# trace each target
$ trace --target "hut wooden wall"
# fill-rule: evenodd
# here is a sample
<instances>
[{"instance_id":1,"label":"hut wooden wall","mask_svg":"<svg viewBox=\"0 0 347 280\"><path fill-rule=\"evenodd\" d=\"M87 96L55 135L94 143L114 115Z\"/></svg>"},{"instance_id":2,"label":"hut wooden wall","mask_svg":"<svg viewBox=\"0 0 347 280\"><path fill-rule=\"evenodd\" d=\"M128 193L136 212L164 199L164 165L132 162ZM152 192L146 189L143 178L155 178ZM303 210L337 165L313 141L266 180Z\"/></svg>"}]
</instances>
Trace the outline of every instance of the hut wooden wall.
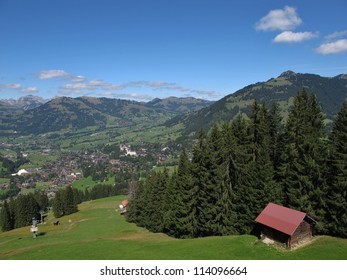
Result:
<instances>
[{"instance_id":1,"label":"hut wooden wall","mask_svg":"<svg viewBox=\"0 0 347 280\"><path fill-rule=\"evenodd\" d=\"M263 225L262 227L261 234L275 241L281 243L285 243L286 245L289 238L289 235L286 234L276 230L267 226Z\"/></svg>"},{"instance_id":2,"label":"hut wooden wall","mask_svg":"<svg viewBox=\"0 0 347 280\"><path fill-rule=\"evenodd\" d=\"M298 243L303 240L306 240L312 237L312 225L307 222L304 220L303 220L291 237L291 246L296 245L294 244Z\"/></svg>"}]
</instances>

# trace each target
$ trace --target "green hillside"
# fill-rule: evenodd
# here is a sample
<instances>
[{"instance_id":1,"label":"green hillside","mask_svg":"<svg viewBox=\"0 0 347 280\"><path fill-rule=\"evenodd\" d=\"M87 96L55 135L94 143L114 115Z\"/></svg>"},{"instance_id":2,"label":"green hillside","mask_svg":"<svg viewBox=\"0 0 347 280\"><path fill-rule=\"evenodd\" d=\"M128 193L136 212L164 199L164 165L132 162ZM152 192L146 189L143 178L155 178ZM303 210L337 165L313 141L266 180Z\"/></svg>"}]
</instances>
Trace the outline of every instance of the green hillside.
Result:
<instances>
[{"instance_id":1,"label":"green hillside","mask_svg":"<svg viewBox=\"0 0 347 280\"><path fill-rule=\"evenodd\" d=\"M140 103L131 101L102 98L92 98L86 97L76 98L60 97L52 100L35 109L26 111L25 113L17 117L16 126L16 130L23 134L37 134L66 129L73 131L75 129L80 129L88 127L97 127L103 129L108 126L117 127L126 127L133 126L137 124L158 124L158 120L166 120L175 115L173 113L150 109Z\"/></svg>"},{"instance_id":2,"label":"green hillside","mask_svg":"<svg viewBox=\"0 0 347 280\"><path fill-rule=\"evenodd\" d=\"M60 97L41 104L35 103L34 107L24 110L6 103L6 100L0 100L0 126L1 130L0 136L16 133L16 135L41 134L50 132L67 131L74 131L77 129L85 129L89 127L103 131L107 128L128 128L130 131L146 128L150 126L159 125L175 116L200 109L214 102L191 98L178 98L156 99L147 103L127 100L106 98L82 97L75 98L65 97Z\"/></svg>"},{"instance_id":3,"label":"green hillside","mask_svg":"<svg viewBox=\"0 0 347 280\"><path fill-rule=\"evenodd\" d=\"M201 99L197 99L192 97L183 98L173 97L167 97L169 98L161 99L157 98L147 103L146 105L152 108L158 108L176 112L184 114L194 111L196 111L208 106L214 103L213 101L209 101Z\"/></svg>"},{"instance_id":4,"label":"green hillside","mask_svg":"<svg viewBox=\"0 0 347 280\"><path fill-rule=\"evenodd\" d=\"M179 123L183 124L185 128L183 133L186 134L194 133L202 128L207 129L215 122L222 122L227 120L231 120L238 115L250 115L252 105L255 99L259 103L265 102L269 108L272 102L278 102L280 108L282 117L286 118L294 96L305 87L308 93L315 93L319 103L325 113L328 123L333 120L347 97L347 75L339 75L335 77L321 77L320 75L295 73L291 71L283 72L279 77L269 79L268 81L255 83L245 87L232 94L226 96L213 104L198 111L182 116L175 117L166 123L167 126L175 125Z\"/></svg>"},{"instance_id":5,"label":"green hillside","mask_svg":"<svg viewBox=\"0 0 347 280\"><path fill-rule=\"evenodd\" d=\"M83 203L79 207L79 212L59 219L61 224L57 226L52 226L53 216L49 214L44 225L39 225L39 235L35 240L29 231L29 227L21 228L0 234L0 259L47 260L58 260L73 259L82 260L89 259L93 260L114 259L134 260L161 259L175 259L179 260L190 259L266 259L343 259L347 259L347 240L325 236L315 237L311 244L292 251L277 247L265 245L255 237L250 235L219 237L212 237L180 240L169 237L163 234L155 234L131 224L127 223L124 217L120 215L117 209L120 202L125 197L112 197Z\"/></svg>"},{"instance_id":6,"label":"green hillside","mask_svg":"<svg viewBox=\"0 0 347 280\"><path fill-rule=\"evenodd\" d=\"M13 133L15 129L13 125L13 121L20 115L24 113L22 109L9 106L4 102L0 100L0 136L6 135L9 133Z\"/></svg>"}]
</instances>

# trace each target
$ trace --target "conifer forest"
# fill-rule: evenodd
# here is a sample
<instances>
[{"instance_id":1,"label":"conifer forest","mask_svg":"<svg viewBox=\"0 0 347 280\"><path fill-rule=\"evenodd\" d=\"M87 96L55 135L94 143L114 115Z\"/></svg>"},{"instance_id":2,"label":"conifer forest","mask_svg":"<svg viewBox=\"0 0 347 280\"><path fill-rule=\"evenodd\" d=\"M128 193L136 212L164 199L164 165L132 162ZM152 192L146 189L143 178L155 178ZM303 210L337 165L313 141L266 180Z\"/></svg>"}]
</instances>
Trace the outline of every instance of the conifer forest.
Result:
<instances>
[{"instance_id":1,"label":"conifer forest","mask_svg":"<svg viewBox=\"0 0 347 280\"><path fill-rule=\"evenodd\" d=\"M200 131L191 152L182 149L177 169L170 176L167 170L152 173L147 179L140 182L128 205L128 220L153 232L162 232L177 238L186 238L251 233L255 224L255 218L269 202L277 203L306 213L316 221L315 233L347 238L347 102L344 103L329 131L326 127L325 118L315 96L303 89L295 97L288 116L284 122L279 113L279 104L273 103L270 108L254 102L250 118L245 118L240 115L230 122L215 123L209 132Z\"/></svg>"}]
</instances>

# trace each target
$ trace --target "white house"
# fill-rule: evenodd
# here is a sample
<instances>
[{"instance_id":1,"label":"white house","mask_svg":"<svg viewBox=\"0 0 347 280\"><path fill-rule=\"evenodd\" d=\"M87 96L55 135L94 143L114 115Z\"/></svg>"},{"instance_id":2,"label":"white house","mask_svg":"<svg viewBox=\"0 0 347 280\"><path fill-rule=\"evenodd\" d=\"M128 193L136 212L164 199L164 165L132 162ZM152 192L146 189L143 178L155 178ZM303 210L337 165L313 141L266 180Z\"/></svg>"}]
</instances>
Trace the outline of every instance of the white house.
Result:
<instances>
[{"instance_id":1,"label":"white house","mask_svg":"<svg viewBox=\"0 0 347 280\"><path fill-rule=\"evenodd\" d=\"M26 170L24 169L22 169L20 170L16 173L10 175L15 176L20 176L25 175L30 173Z\"/></svg>"}]
</instances>

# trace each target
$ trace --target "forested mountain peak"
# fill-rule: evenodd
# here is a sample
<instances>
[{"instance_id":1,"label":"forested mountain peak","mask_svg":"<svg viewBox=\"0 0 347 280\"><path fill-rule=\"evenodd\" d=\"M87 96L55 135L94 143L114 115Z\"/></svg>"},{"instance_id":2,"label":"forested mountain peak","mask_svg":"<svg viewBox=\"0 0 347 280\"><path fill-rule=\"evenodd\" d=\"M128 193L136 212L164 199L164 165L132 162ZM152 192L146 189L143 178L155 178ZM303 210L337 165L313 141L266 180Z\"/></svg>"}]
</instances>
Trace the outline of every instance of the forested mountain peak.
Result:
<instances>
[{"instance_id":1,"label":"forested mountain peak","mask_svg":"<svg viewBox=\"0 0 347 280\"><path fill-rule=\"evenodd\" d=\"M261 82L249 85L233 93L228 95L211 105L198 111L173 120L167 123L167 125L174 125L178 123L185 123L185 134L189 134L197 131L201 128L208 129L213 122L221 122L234 119L238 115L250 116L253 101L255 100L259 103L264 103L269 106L274 102L278 103L281 115L285 120L288 116L289 109L292 105L294 96L304 88L310 93L316 94L319 105L321 106L328 122L334 120L344 101L347 97L347 74L342 74L335 77L323 77L315 74L301 73L296 73L292 71L285 71L276 78Z\"/></svg>"},{"instance_id":2,"label":"forested mountain peak","mask_svg":"<svg viewBox=\"0 0 347 280\"><path fill-rule=\"evenodd\" d=\"M281 77L286 78L290 78L296 75L297 74L293 71L289 70L284 72L279 76L279 78Z\"/></svg>"}]
</instances>

